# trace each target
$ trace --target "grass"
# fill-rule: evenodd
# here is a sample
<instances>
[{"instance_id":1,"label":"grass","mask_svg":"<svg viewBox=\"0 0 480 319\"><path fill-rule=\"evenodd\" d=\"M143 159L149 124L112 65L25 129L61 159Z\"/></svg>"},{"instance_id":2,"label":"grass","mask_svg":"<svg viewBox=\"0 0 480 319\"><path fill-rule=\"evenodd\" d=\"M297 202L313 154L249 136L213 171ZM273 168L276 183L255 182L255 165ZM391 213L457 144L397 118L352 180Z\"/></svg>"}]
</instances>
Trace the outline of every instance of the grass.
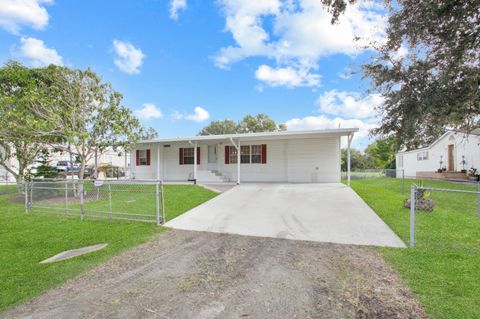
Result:
<instances>
[{"instance_id":1,"label":"grass","mask_svg":"<svg viewBox=\"0 0 480 319\"><path fill-rule=\"evenodd\" d=\"M416 212L416 246L412 249L381 248L380 251L388 261L392 264L432 318L480 318L480 220L477 215L478 194L452 193L434 191L427 194L436 202L434 212ZM409 210L402 206L403 201L408 195L401 195L401 180L393 179L366 179L352 181L351 186L407 244L409 239ZM427 186L473 190L477 187L435 181L423 183ZM406 181L405 189L408 194L412 181Z\"/></svg>"},{"instance_id":2,"label":"grass","mask_svg":"<svg viewBox=\"0 0 480 319\"><path fill-rule=\"evenodd\" d=\"M86 219L82 221L77 217L69 217L41 214L25 214L23 204L12 202L9 198L13 194L5 194L0 197L0 311L27 300L50 288L54 287L109 258L129 248L147 241L156 233L161 232L164 228L147 223L107 220L98 220ZM209 190L194 185L165 185L165 203L167 220L175 217L209 199L213 198L216 194ZM108 243L107 248L100 251L60 262L51 264L39 264L40 261L65 250L96 244L97 243ZM149 206L151 198L136 197L136 201L132 203L130 210L135 207L141 211ZM117 200L127 200L129 197L123 193ZM0 193L8 188L0 185Z\"/></svg>"}]
</instances>

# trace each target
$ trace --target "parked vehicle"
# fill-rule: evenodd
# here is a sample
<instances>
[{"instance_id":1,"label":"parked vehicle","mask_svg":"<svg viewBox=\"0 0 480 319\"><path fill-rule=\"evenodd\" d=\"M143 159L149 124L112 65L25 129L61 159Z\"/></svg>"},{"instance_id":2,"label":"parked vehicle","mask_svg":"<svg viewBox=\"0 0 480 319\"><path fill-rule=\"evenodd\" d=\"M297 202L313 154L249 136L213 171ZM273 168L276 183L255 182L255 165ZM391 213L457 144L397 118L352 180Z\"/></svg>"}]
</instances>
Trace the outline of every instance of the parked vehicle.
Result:
<instances>
[{"instance_id":1,"label":"parked vehicle","mask_svg":"<svg viewBox=\"0 0 480 319\"><path fill-rule=\"evenodd\" d=\"M73 164L69 161L58 161L56 166L59 173L60 172L71 172L73 168L73 172L75 173L78 173L80 169L78 165L79 164L73 163Z\"/></svg>"}]
</instances>

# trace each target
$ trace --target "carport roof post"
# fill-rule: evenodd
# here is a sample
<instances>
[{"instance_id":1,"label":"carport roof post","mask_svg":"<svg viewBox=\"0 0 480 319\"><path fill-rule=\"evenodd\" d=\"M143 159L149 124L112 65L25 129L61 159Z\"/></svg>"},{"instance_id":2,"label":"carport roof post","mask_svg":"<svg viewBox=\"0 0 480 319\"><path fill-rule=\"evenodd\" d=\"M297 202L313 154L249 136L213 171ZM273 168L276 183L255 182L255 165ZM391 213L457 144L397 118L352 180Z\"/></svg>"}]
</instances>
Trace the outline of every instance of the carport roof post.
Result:
<instances>
[{"instance_id":1,"label":"carport roof post","mask_svg":"<svg viewBox=\"0 0 480 319\"><path fill-rule=\"evenodd\" d=\"M350 149L351 143L353 139L354 133L351 133L351 134L347 136L347 158L347 184L350 188L351 170L351 158Z\"/></svg>"}]
</instances>

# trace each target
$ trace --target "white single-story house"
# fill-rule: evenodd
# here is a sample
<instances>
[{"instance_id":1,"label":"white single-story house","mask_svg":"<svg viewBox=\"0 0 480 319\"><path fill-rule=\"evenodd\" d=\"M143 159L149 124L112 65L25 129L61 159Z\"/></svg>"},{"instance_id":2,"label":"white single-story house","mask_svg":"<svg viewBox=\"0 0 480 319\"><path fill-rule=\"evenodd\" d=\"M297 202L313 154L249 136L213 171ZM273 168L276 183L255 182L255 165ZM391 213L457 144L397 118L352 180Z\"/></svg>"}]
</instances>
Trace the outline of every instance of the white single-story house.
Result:
<instances>
[{"instance_id":1,"label":"white single-story house","mask_svg":"<svg viewBox=\"0 0 480 319\"><path fill-rule=\"evenodd\" d=\"M96 162L97 166L110 165L123 168L127 177L129 175L131 154L127 152L125 153L122 149L115 151L111 148L107 148L107 149L97 154L97 160L94 156L87 162L87 166L94 166ZM48 158L51 166L57 166L58 161L70 161L70 154L66 151L55 151L53 147L49 148L50 153ZM0 183L12 182L16 182L16 178L2 166L0 166ZM18 171L18 161L14 158L10 158L7 162L7 166L15 171ZM28 167L33 170L38 166L38 162Z\"/></svg>"},{"instance_id":2,"label":"white single-story house","mask_svg":"<svg viewBox=\"0 0 480 319\"><path fill-rule=\"evenodd\" d=\"M442 169L447 172L460 172L463 170L468 170L473 167L480 170L480 130L475 130L468 134L456 131L448 131L429 146L415 150L398 152L396 155L396 164L397 170L403 170L405 176L413 177L420 176L426 176L431 173L437 172L437 170Z\"/></svg>"},{"instance_id":3,"label":"white single-story house","mask_svg":"<svg viewBox=\"0 0 480 319\"><path fill-rule=\"evenodd\" d=\"M132 152L132 177L136 179L154 179L166 181L231 182L306 182L310 183L325 182L340 182L341 176L341 156L340 148L342 135L348 138L348 150L354 134L359 129L353 128L319 130L271 132L183 137L147 140L139 142L135 152Z\"/></svg>"}]
</instances>

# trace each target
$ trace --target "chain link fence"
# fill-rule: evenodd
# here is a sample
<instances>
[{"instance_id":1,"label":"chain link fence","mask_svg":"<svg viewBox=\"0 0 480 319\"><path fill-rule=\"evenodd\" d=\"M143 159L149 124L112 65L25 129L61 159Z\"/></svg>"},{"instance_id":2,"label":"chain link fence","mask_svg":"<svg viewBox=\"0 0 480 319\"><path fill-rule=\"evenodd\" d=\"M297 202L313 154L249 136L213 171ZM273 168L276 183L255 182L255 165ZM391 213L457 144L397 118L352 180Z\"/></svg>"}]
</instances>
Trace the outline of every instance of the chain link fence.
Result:
<instances>
[{"instance_id":1,"label":"chain link fence","mask_svg":"<svg viewBox=\"0 0 480 319\"><path fill-rule=\"evenodd\" d=\"M458 242L459 237L466 236L465 241L469 240L467 237L472 233L477 233L480 228L480 183L455 183L437 182L431 186L420 186L413 183L410 188L410 194L409 198L404 200L404 207L410 208L410 247L414 247L416 243L418 234L421 240L432 240L430 230L434 230L441 232L442 237L452 237L446 242L453 243ZM442 247L446 249L450 247Z\"/></svg>"},{"instance_id":2,"label":"chain link fence","mask_svg":"<svg viewBox=\"0 0 480 319\"><path fill-rule=\"evenodd\" d=\"M70 179L54 180L47 180L43 179L30 181L25 183L25 205L27 213L46 213L80 217L81 219L88 218L100 218L146 222L153 222L159 225L165 223L165 212L163 184L159 181L123 180L74 180Z\"/></svg>"},{"instance_id":3,"label":"chain link fence","mask_svg":"<svg viewBox=\"0 0 480 319\"><path fill-rule=\"evenodd\" d=\"M364 183L368 184L370 179L372 184L378 185L378 183L381 183L385 189L389 189L397 191L405 192L405 177L403 169L365 169L363 170L357 170L351 171L350 175L351 181L360 180ZM342 170L342 180L347 180L347 172Z\"/></svg>"}]
</instances>

